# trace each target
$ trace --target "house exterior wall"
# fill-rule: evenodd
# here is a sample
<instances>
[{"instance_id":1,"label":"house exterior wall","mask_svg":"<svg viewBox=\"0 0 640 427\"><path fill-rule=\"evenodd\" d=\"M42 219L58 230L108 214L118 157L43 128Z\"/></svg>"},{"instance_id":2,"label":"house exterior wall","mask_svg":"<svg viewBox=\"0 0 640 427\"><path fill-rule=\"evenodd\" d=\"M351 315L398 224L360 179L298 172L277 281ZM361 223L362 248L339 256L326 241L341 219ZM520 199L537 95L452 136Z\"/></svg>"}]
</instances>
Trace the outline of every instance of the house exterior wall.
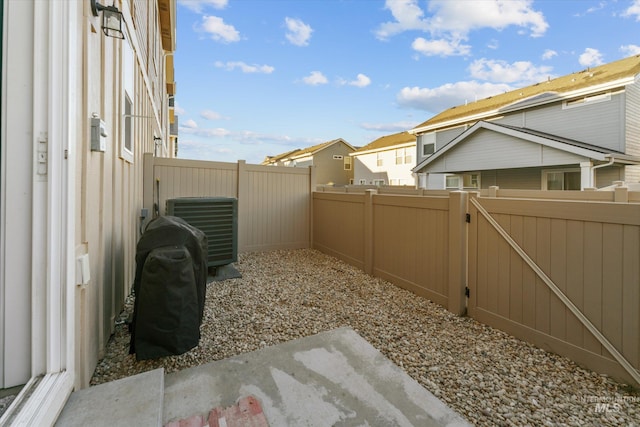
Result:
<instances>
[{"instance_id":1,"label":"house exterior wall","mask_svg":"<svg viewBox=\"0 0 640 427\"><path fill-rule=\"evenodd\" d=\"M485 129L480 129L457 146L443 154L429 165L429 171L435 173L474 171L500 168L507 164L512 168L524 168L536 166L548 166L569 164L573 163L577 164L588 159L556 149L527 141Z\"/></svg>"},{"instance_id":2,"label":"house exterior wall","mask_svg":"<svg viewBox=\"0 0 640 427\"><path fill-rule=\"evenodd\" d=\"M344 163L344 158L348 156L353 150L342 142L338 142L327 147L313 154L313 158L312 162L305 162L296 159L296 166L299 167L315 166L316 174L316 179L318 184L331 184L339 186L348 185L354 176L353 167L349 170L345 170ZM333 155L343 157L340 159L334 159Z\"/></svg>"},{"instance_id":3,"label":"house exterior wall","mask_svg":"<svg viewBox=\"0 0 640 427\"><path fill-rule=\"evenodd\" d=\"M154 137L160 137L164 144L155 151L160 155L168 155L169 130L168 97L164 72L165 68L158 17L157 2L131 2L123 1L121 9L126 18L124 22L135 22L135 28L129 28L124 40L105 37L100 28L100 17L92 17L90 10L84 10L82 79L86 84L79 93L84 93L82 138L79 142L76 168L81 172L76 183L76 256L88 254L92 281L86 286L76 288L76 352L77 364L76 387L87 387L97 362L103 355L117 316L123 307L125 298L131 291L135 274L135 247L139 237L140 213L142 207L143 153L154 153ZM105 152L91 150L89 118L95 113L105 122L108 136ZM131 129L131 150L125 148L125 132L127 119ZM125 118L127 98L131 104L130 114Z\"/></svg>"},{"instance_id":4,"label":"house exterior wall","mask_svg":"<svg viewBox=\"0 0 640 427\"><path fill-rule=\"evenodd\" d=\"M635 83L627 87L626 94L626 104L624 120L625 122L625 132L624 136L626 144L626 154L640 156L640 82L637 78ZM628 182L640 182L640 165L629 165L625 167L624 176L624 180Z\"/></svg>"},{"instance_id":5,"label":"house exterior wall","mask_svg":"<svg viewBox=\"0 0 640 427\"><path fill-rule=\"evenodd\" d=\"M385 185L402 185L415 186L415 178L411 170L416 164L415 157L416 149L414 144L399 146L389 148L389 149L359 154L353 156L354 170L354 184L374 184L374 180L384 180ZM398 150L403 150L402 163L397 164ZM378 159L382 159L382 165L378 166ZM364 183L360 182L364 179Z\"/></svg>"}]
</instances>

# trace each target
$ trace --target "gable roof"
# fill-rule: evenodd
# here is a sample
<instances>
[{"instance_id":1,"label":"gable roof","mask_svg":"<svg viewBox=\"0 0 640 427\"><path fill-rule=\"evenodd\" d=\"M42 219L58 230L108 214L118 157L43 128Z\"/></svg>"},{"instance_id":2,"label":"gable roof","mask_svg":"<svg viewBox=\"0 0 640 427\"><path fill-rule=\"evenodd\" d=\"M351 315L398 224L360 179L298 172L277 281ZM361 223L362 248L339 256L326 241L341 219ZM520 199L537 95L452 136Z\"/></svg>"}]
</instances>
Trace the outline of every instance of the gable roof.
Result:
<instances>
[{"instance_id":1,"label":"gable roof","mask_svg":"<svg viewBox=\"0 0 640 427\"><path fill-rule=\"evenodd\" d=\"M413 128L409 132L416 134L436 128L463 122L484 119L507 110L523 108L572 96L577 96L622 86L633 82L640 73L640 55L635 55L627 58L553 79L526 87L483 99L463 105L455 106L442 112Z\"/></svg>"},{"instance_id":2,"label":"gable roof","mask_svg":"<svg viewBox=\"0 0 640 427\"><path fill-rule=\"evenodd\" d=\"M395 146L400 145L415 143L417 139L416 136L406 131L401 132L389 135L383 136L360 148L350 155L362 154L366 152L374 151Z\"/></svg>"},{"instance_id":3,"label":"gable roof","mask_svg":"<svg viewBox=\"0 0 640 427\"><path fill-rule=\"evenodd\" d=\"M325 149L337 143L342 143L349 147L353 151L356 149L347 142L341 138L337 138L339 139L332 140L303 149L296 151L291 157L292 159L304 157L313 155L320 151Z\"/></svg>"},{"instance_id":4,"label":"gable roof","mask_svg":"<svg viewBox=\"0 0 640 427\"><path fill-rule=\"evenodd\" d=\"M594 160L603 161L609 160L624 164L640 164L640 157L634 156L629 156L617 151L609 150L579 141L570 139L555 135L526 128L521 128L513 126L484 121L479 121L466 130L432 155L422 161L411 170L417 173L431 163L435 161L462 142L481 129L485 129L503 134L573 154L590 158Z\"/></svg>"},{"instance_id":5,"label":"gable roof","mask_svg":"<svg viewBox=\"0 0 640 427\"><path fill-rule=\"evenodd\" d=\"M291 156L294 153L301 150L296 148L296 149L283 153L273 156L266 156L265 160L261 163L264 165L264 164L275 163L286 158Z\"/></svg>"}]
</instances>

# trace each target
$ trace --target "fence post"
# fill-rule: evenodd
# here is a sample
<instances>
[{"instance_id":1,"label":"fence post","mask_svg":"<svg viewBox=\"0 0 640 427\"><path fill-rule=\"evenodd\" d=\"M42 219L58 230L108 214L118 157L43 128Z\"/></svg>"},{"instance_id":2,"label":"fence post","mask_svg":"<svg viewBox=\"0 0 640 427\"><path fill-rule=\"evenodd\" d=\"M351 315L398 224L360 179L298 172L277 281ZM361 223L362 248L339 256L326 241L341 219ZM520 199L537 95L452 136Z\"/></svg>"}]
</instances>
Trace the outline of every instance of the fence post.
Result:
<instances>
[{"instance_id":1,"label":"fence post","mask_svg":"<svg viewBox=\"0 0 640 427\"><path fill-rule=\"evenodd\" d=\"M449 261L448 282L448 310L457 315L465 315L466 309L467 264L467 225L466 221L468 210L468 193L464 191L454 191L449 193L449 250L448 257Z\"/></svg>"},{"instance_id":2,"label":"fence post","mask_svg":"<svg viewBox=\"0 0 640 427\"><path fill-rule=\"evenodd\" d=\"M629 200L628 187L624 186L619 186L614 189L614 201L617 203L628 203Z\"/></svg>"},{"instance_id":3,"label":"fence post","mask_svg":"<svg viewBox=\"0 0 640 427\"><path fill-rule=\"evenodd\" d=\"M150 215L153 216L154 208L153 210L154 198L154 158L152 153L144 153L143 160L143 207L147 209Z\"/></svg>"},{"instance_id":4,"label":"fence post","mask_svg":"<svg viewBox=\"0 0 640 427\"><path fill-rule=\"evenodd\" d=\"M247 202L246 197L248 193L248 177L246 169L246 160L238 160L237 165L237 184L236 193L238 208L238 252L242 252L247 244L245 225L247 222L248 213L246 208Z\"/></svg>"},{"instance_id":5,"label":"fence post","mask_svg":"<svg viewBox=\"0 0 640 427\"><path fill-rule=\"evenodd\" d=\"M373 219L373 197L378 191L374 189L369 189L365 191L364 208L364 270L366 274L373 275L373 244L374 246L373 237L374 230Z\"/></svg>"},{"instance_id":6,"label":"fence post","mask_svg":"<svg viewBox=\"0 0 640 427\"><path fill-rule=\"evenodd\" d=\"M314 165L309 166L309 215L308 219L309 235L309 248L313 248L314 217L313 213L314 211L314 192L317 191L316 174L316 170Z\"/></svg>"}]
</instances>

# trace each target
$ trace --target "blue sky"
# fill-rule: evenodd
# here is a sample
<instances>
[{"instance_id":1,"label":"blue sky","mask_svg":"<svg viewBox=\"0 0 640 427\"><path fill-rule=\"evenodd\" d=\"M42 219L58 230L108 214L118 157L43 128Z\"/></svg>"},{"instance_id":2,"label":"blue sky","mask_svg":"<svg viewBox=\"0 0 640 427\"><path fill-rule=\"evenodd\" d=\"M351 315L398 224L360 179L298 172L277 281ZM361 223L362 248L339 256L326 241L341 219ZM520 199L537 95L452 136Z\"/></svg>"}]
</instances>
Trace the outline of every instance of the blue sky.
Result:
<instances>
[{"instance_id":1,"label":"blue sky","mask_svg":"<svg viewBox=\"0 0 640 427\"><path fill-rule=\"evenodd\" d=\"M179 116L179 158L234 162L241 159L258 164L267 156L340 138L355 146L363 146L381 136L409 129L447 108L640 53L640 0L597 1L579 0L463 0L178 0L175 66L177 87L176 111Z\"/></svg>"}]
</instances>

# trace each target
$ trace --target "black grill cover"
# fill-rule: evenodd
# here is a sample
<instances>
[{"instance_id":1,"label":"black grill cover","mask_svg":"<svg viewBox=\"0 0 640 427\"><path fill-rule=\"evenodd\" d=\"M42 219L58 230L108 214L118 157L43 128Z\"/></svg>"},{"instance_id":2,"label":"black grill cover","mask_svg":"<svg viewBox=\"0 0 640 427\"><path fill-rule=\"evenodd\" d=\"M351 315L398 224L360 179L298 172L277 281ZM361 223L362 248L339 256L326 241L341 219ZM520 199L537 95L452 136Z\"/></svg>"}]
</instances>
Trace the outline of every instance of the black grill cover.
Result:
<instances>
[{"instance_id":1,"label":"black grill cover","mask_svg":"<svg viewBox=\"0 0 640 427\"><path fill-rule=\"evenodd\" d=\"M181 218L170 216L161 216L151 221L137 245L136 258L136 274L134 284L135 301L131 329L130 354L135 353L137 360L141 360L181 354L197 346L200 338L200 330L204 309L207 273L207 238L203 232L187 223Z\"/></svg>"}]
</instances>

